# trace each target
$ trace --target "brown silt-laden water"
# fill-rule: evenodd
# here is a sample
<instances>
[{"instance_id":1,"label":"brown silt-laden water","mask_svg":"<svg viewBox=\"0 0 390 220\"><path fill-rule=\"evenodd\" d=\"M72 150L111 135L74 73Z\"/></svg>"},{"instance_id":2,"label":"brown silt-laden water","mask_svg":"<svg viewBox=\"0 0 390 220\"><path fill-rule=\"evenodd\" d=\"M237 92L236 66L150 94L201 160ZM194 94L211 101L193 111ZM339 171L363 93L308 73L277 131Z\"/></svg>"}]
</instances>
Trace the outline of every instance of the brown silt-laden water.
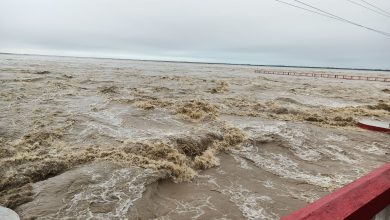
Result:
<instances>
[{"instance_id":1,"label":"brown silt-laden water","mask_svg":"<svg viewBox=\"0 0 390 220\"><path fill-rule=\"evenodd\" d=\"M390 121L390 83L268 75L253 72L260 67L233 65L222 65L38 56L0 55L0 204L16 211L22 219L276 219L358 178L390 160L390 135L358 129L355 123L362 118L376 118ZM343 74L388 75L384 72L343 71ZM305 71L336 72L341 70L299 69Z\"/></svg>"}]
</instances>

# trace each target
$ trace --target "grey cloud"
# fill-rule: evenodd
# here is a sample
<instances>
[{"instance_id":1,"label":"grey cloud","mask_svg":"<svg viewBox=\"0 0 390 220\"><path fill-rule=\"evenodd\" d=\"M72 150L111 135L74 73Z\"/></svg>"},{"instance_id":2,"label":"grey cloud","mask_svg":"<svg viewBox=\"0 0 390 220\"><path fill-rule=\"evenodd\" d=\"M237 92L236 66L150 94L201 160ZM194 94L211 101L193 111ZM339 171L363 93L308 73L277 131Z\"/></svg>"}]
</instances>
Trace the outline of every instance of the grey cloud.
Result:
<instances>
[{"instance_id":1,"label":"grey cloud","mask_svg":"<svg viewBox=\"0 0 390 220\"><path fill-rule=\"evenodd\" d=\"M262 64L303 65L373 68L390 68L390 38L362 29L298 10L281 4L273 0L247 0L243 1L223 0L198 1L192 0L168 0L164 1L150 0L117 1L101 0L34 0L2 0L0 10L0 52L30 52L48 54L84 55L102 57L138 58L175 59L194 61L226 62ZM390 32L390 19L351 5L343 1L332 0L328 1L306 0L311 3L353 20ZM382 7L390 10L390 2L378 0L376 3Z\"/></svg>"}]
</instances>

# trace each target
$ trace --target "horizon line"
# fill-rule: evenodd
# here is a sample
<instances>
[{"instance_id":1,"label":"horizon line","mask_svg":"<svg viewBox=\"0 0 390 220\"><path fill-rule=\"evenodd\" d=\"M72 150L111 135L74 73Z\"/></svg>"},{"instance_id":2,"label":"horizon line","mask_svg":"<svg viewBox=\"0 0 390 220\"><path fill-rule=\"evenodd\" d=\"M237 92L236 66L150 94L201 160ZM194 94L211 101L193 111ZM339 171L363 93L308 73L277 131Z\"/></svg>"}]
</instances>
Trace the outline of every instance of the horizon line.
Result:
<instances>
[{"instance_id":1,"label":"horizon line","mask_svg":"<svg viewBox=\"0 0 390 220\"><path fill-rule=\"evenodd\" d=\"M342 67L338 67L316 66L310 66L288 65L283 65L261 64L239 63L215 62L188 61L170 60L148 59L124 58L103 57L83 56L61 55L38 54L28 53L20 53L0 52L0 54L9 55L22 55L29 56L64 57L75 58L88 59L86 58L95 59L121 60L152 62L178 63L196 64L200 64L223 65L234 65L238 66L269 67L278 67L282 68L284 67L295 68L318 69L344 70L367 71L390 72L390 69L386 69L376 68L373 69L369 68L362 68Z\"/></svg>"}]
</instances>

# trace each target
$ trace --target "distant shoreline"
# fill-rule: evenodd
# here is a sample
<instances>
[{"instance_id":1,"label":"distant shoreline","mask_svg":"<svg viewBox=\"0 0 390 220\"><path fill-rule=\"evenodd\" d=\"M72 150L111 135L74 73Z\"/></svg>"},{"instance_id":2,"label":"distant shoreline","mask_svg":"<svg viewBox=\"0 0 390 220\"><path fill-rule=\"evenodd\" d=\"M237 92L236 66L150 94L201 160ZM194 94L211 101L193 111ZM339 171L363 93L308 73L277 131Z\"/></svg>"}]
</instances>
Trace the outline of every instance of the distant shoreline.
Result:
<instances>
[{"instance_id":1,"label":"distant shoreline","mask_svg":"<svg viewBox=\"0 0 390 220\"><path fill-rule=\"evenodd\" d=\"M5 55L17 55L32 56L55 57L81 58L90 59L95 59L118 60L124 60L137 61L152 62L175 63L196 64L200 64L223 65L241 66L262 67L267 67L288 68L292 68L315 69L319 69L340 70L366 71L385 72L390 72L390 69L378 69L358 68L354 68L332 67L311 66L307 66L282 65L251 64L239 63L234 63L212 62L206 62L186 61L164 60L141 59L121 58L99 57L77 56L54 55L31 54L6 53L0 52L0 54Z\"/></svg>"}]
</instances>

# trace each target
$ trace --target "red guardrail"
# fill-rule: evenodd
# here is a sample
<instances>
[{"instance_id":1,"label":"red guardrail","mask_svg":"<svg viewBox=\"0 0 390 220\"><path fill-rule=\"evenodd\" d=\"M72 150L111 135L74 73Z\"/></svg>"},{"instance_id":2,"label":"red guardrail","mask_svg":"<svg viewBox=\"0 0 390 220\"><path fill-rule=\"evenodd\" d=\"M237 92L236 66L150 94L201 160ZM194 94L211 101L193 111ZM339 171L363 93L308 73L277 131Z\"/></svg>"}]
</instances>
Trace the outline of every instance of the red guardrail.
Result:
<instances>
[{"instance_id":1,"label":"red guardrail","mask_svg":"<svg viewBox=\"0 0 390 220\"><path fill-rule=\"evenodd\" d=\"M390 78L382 77L361 76L351 75L330 74L328 73L313 73L295 72L277 71L257 70L255 70L255 74L256 73L279 75L301 76L312 77L331 78L341 79L354 80L376 81L383 82L390 82Z\"/></svg>"},{"instance_id":2,"label":"red guardrail","mask_svg":"<svg viewBox=\"0 0 390 220\"><path fill-rule=\"evenodd\" d=\"M281 218L281 220L337 220L341 219L356 220L370 220L378 213L390 204L390 163L388 163L383 166L362 177L355 181L332 193L288 215Z\"/></svg>"}]
</instances>

